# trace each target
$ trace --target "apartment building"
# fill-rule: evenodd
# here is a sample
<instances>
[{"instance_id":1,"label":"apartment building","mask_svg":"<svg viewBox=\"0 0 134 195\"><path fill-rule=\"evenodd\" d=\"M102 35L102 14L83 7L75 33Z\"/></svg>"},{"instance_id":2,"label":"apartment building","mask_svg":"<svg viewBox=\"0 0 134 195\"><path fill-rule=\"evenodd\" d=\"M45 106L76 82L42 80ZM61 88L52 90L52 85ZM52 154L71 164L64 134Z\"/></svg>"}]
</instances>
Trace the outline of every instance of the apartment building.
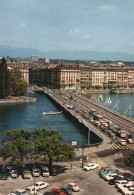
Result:
<instances>
[{"instance_id":1,"label":"apartment building","mask_svg":"<svg viewBox=\"0 0 134 195\"><path fill-rule=\"evenodd\" d=\"M134 68L130 67L120 66L116 65L116 66L111 65L103 66L105 65L93 66L87 66L75 64L58 64L54 66L48 66L41 69L42 68L34 68L36 69L29 70L30 83L42 84L42 85L54 87L68 88L72 87L85 86L93 85L91 86L101 85L99 86L118 85L134 85Z\"/></svg>"},{"instance_id":2,"label":"apartment building","mask_svg":"<svg viewBox=\"0 0 134 195\"><path fill-rule=\"evenodd\" d=\"M10 71L17 70L21 72L22 74L22 80L26 81L28 85L29 83L29 69L25 67L25 64L21 62L14 62L8 61L7 64L8 68Z\"/></svg>"}]
</instances>

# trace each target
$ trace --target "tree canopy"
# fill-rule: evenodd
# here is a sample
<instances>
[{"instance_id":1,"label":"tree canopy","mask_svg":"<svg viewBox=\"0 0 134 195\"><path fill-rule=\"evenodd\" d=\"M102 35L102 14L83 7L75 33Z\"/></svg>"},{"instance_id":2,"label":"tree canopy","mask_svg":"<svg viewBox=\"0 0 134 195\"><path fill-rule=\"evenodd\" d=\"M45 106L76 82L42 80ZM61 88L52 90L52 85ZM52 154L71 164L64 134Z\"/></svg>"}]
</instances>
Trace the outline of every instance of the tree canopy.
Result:
<instances>
[{"instance_id":1,"label":"tree canopy","mask_svg":"<svg viewBox=\"0 0 134 195\"><path fill-rule=\"evenodd\" d=\"M74 156L74 148L69 144L65 142L62 142L62 137L57 130L50 130L46 128L42 128L44 129L36 129L33 131L21 129L10 130L5 132L2 134L1 143L0 156L4 159L2 160L10 159L11 164L12 163L16 163L19 167L24 167L25 165L26 160L37 157L41 159L42 161L46 161L50 163L49 164L50 174L52 171L52 164L54 161L58 161L72 159Z\"/></svg>"},{"instance_id":2,"label":"tree canopy","mask_svg":"<svg viewBox=\"0 0 134 195\"><path fill-rule=\"evenodd\" d=\"M7 67L7 64L5 58L3 58L1 63L0 64L0 98L5 98L9 96L9 95L12 96L21 96L26 94L28 85L27 86L27 82L22 80L22 74L21 72L17 70L9 71Z\"/></svg>"}]
</instances>

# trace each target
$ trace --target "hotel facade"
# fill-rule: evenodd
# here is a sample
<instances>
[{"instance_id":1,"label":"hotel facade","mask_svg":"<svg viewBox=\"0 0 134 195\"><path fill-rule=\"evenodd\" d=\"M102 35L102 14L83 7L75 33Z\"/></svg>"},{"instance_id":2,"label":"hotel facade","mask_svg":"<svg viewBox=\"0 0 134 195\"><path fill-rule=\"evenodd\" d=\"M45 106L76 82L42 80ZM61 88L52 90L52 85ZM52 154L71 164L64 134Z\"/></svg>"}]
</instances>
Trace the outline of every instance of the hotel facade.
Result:
<instances>
[{"instance_id":1,"label":"hotel facade","mask_svg":"<svg viewBox=\"0 0 134 195\"><path fill-rule=\"evenodd\" d=\"M53 67L54 66L49 66L46 68L31 68L29 71L29 75L30 83L37 84L41 84L49 87L50 85L54 87L58 86L62 88L74 87L83 86L97 86L95 85L103 86L116 85L120 85L129 86L134 85L134 69L133 67L129 67L125 66L122 62L122 64L112 65L107 65L107 66L100 64L96 66L95 65L91 65L87 66L78 64L58 64Z\"/></svg>"}]
</instances>

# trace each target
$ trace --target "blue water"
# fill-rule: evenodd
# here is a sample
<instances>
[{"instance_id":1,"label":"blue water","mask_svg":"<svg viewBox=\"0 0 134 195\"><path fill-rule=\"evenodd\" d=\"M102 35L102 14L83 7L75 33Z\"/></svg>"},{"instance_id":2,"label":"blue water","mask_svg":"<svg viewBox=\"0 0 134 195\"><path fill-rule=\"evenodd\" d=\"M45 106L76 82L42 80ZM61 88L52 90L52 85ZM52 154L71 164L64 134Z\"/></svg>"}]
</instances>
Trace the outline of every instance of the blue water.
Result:
<instances>
[{"instance_id":1,"label":"blue water","mask_svg":"<svg viewBox=\"0 0 134 195\"><path fill-rule=\"evenodd\" d=\"M37 100L35 103L19 104L10 104L0 105L0 135L4 130L20 129L20 128L33 130L36 128L42 128L46 127L49 129L54 129L58 130L61 135L63 136L63 140L68 142L70 143L73 141L77 141L77 145L87 143L87 139L83 134L80 128L71 122L63 113L56 115L43 115L43 112L58 111L59 111L55 106L46 96L39 94L34 94Z\"/></svg>"},{"instance_id":2,"label":"blue water","mask_svg":"<svg viewBox=\"0 0 134 195\"><path fill-rule=\"evenodd\" d=\"M20 128L33 130L36 128L41 128L46 127L49 129L54 129L58 130L61 135L63 136L63 140L68 142L70 143L73 141L77 141L78 146L79 145L87 143L87 138L83 135L83 131L74 124L73 124L71 120L66 117L63 113L56 115L43 115L43 112L55 111L59 111L55 106L46 96L39 94L34 94L37 100L35 103L19 104L10 104L0 105L0 135L3 131L15 129L20 129ZM107 104L104 106L106 106L113 109L115 107L116 111L117 109L115 106L118 101L118 107L118 111L124 114L124 113L130 105L132 105L131 112L131 117L133 117L134 119L134 94L118 94L120 95L103 94L102 97L103 101L100 101L99 98L101 94L94 96L94 101L99 101L97 102L104 105L109 97L111 100L111 104ZM130 111L125 114L130 117Z\"/></svg>"},{"instance_id":3,"label":"blue water","mask_svg":"<svg viewBox=\"0 0 134 195\"><path fill-rule=\"evenodd\" d=\"M110 94L102 94L102 102L100 99L101 94L99 94L95 96L94 101L97 101L99 103L117 111L128 116L129 117L134 118L134 94L118 94L114 95ZM111 103L110 105L107 101L110 97ZM132 107L127 111L130 106Z\"/></svg>"}]
</instances>

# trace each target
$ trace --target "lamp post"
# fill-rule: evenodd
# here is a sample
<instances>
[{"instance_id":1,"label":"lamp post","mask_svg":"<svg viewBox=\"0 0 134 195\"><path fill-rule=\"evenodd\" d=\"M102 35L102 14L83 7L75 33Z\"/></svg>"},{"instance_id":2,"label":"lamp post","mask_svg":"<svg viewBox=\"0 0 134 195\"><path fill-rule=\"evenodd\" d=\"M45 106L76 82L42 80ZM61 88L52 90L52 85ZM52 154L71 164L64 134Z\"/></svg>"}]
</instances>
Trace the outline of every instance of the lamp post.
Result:
<instances>
[{"instance_id":1,"label":"lamp post","mask_svg":"<svg viewBox=\"0 0 134 195\"><path fill-rule=\"evenodd\" d=\"M85 145L83 143L82 148L82 169L84 165L84 158L83 160L84 154L83 156L84 152Z\"/></svg>"},{"instance_id":2,"label":"lamp post","mask_svg":"<svg viewBox=\"0 0 134 195\"><path fill-rule=\"evenodd\" d=\"M35 139L31 138L32 148L33 152L32 150L33 155L32 153L32 159L34 160L33 165L34 163L34 171L35 171L35 158L34 154L35 156L34 152L35 150L34 143L35 145L34 140ZM35 172L34 173L33 171L34 181L34 195L36 194L35 191Z\"/></svg>"}]
</instances>

